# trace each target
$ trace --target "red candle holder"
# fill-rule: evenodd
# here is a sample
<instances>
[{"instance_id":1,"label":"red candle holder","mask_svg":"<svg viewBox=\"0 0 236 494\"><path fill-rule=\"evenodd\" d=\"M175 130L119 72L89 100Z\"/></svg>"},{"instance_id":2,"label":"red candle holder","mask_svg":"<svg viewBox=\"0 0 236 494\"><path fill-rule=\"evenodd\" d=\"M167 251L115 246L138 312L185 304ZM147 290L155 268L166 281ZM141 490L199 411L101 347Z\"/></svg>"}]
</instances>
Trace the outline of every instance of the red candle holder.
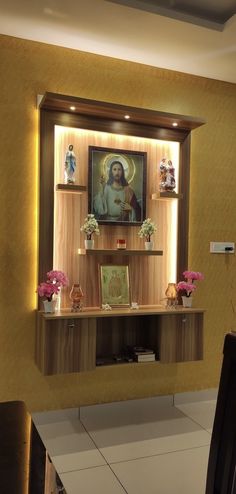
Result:
<instances>
[{"instance_id":1,"label":"red candle holder","mask_svg":"<svg viewBox=\"0 0 236 494\"><path fill-rule=\"evenodd\" d=\"M117 239L117 249L126 249L126 240L124 239Z\"/></svg>"}]
</instances>

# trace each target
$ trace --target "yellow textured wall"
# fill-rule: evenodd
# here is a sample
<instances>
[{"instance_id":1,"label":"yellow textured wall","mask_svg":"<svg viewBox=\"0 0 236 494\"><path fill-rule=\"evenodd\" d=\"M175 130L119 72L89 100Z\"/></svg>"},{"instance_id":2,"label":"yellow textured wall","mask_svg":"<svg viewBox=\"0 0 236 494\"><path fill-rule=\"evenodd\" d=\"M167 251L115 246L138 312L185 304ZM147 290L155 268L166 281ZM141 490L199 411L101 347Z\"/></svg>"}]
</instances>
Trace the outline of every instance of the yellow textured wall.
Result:
<instances>
[{"instance_id":1,"label":"yellow textured wall","mask_svg":"<svg viewBox=\"0 0 236 494\"><path fill-rule=\"evenodd\" d=\"M235 127L236 103L236 86L230 84L52 46L1 36L0 41L0 86L1 90L0 109L0 151L1 169L0 192L0 243L1 269L0 284L0 401L19 399L24 400L31 411L37 410L72 407L77 405L216 387L218 382L224 334L234 326L236 330L236 316L232 309L232 301L236 303L236 267L235 256L209 255L209 241L235 241L236 219L236 169L235 162L236 150ZM46 91L54 92L163 111L202 117L207 120L207 124L192 133L190 198L189 268L204 272L205 278L195 295L195 305L206 308L204 336L204 361L170 365L125 366L110 368L99 368L95 372L55 377L42 377L34 362L34 312L36 304L37 242L38 113L36 109L36 95Z\"/></svg>"}]
</instances>

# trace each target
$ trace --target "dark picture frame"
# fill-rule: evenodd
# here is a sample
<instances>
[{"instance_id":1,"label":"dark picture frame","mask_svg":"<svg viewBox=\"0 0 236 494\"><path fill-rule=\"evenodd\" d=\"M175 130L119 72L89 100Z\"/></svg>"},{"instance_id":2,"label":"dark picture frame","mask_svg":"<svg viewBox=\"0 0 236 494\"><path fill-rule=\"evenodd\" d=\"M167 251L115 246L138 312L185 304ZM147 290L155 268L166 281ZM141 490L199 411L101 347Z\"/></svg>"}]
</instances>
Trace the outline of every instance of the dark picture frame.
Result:
<instances>
[{"instance_id":1,"label":"dark picture frame","mask_svg":"<svg viewBox=\"0 0 236 494\"><path fill-rule=\"evenodd\" d=\"M100 224L128 225L139 225L144 221L146 212L146 173L147 153L143 152L119 149L91 146L89 146L89 164L88 187L88 212L95 215L95 217Z\"/></svg>"},{"instance_id":2,"label":"dark picture frame","mask_svg":"<svg viewBox=\"0 0 236 494\"><path fill-rule=\"evenodd\" d=\"M129 265L111 265L99 264L99 280L100 302L101 306L107 304L114 308L130 307L131 301L130 282L129 269Z\"/></svg>"}]
</instances>

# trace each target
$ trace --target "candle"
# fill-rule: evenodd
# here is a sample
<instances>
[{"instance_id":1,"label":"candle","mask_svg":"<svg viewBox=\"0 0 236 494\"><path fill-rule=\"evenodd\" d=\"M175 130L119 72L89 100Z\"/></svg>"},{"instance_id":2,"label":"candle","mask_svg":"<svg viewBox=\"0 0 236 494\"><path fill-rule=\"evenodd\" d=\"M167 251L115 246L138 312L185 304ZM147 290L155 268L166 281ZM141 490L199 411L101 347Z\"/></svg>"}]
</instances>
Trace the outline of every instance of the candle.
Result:
<instances>
[{"instance_id":1,"label":"candle","mask_svg":"<svg viewBox=\"0 0 236 494\"><path fill-rule=\"evenodd\" d=\"M126 240L124 239L117 239L117 249L126 249Z\"/></svg>"}]
</instances>

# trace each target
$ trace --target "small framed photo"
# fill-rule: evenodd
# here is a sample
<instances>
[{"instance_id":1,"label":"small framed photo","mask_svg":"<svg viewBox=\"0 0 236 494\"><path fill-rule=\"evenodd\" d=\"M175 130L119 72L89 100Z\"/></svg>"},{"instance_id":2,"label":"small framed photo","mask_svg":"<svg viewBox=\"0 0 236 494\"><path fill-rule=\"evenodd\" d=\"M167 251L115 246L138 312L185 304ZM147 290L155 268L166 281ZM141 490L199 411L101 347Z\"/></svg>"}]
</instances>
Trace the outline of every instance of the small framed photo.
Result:
<instances>
[{"instance_id":1,"label":"small framed photo","mask_svg":"<svg viewBox=\"0 0 236 494\"><path fill-rule=\"evenodd\" d=\"M102 224L139 225L144 221L146 212L146 169L147 153L143 152L99 147L89 146L89 167L88 190L88 212L94 214L98 222Z\"/></svg>"},{"instance_id":2,"label":"small framed photo","mask_svg":"<svg viewBox=\"0 0 236 494\"><path fill-rule=\"evenodd\" d=\"M108 304L112 307L129 307L131 302L130 301L130 288L129 273L129 269L128 265L99 265L100 297L101 305Z\"/></svg>"}]
</instances>

